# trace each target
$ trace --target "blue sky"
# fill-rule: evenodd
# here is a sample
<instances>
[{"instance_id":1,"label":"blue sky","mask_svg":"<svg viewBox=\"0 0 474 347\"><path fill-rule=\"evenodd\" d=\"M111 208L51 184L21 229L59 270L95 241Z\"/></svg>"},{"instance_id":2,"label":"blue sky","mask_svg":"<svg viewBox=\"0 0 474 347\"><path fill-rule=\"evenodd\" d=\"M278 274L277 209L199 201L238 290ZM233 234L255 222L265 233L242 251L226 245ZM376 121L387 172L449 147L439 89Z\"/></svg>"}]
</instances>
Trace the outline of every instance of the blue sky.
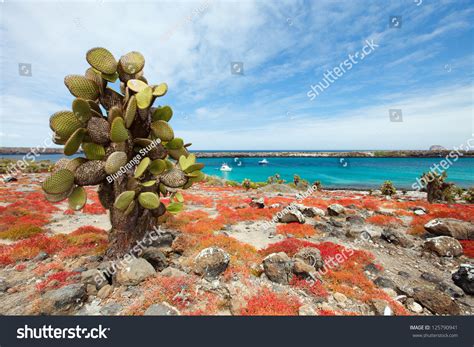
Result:
<instances>
[{"instance_id":1,"label":"blue sky","mask_svg":"<svg viewBox=\"0 0 474 347\"><path fill-rule=\"evenodd\" d=\"M0 80L1 146L37 146L43 143L49 132L48 119L57 110L69 108L73 99L63 84L64 75L84 73L88 66L84 55L89 48L100 46L108 48L117 58L129 51L138 50L146 57L145 75L151 83L168 82L169 93L155 103L173 107L174 116L171 122L177 135L192 143L195 149L424 149L435 143L450 148L464 143L473 136L473 46L474 6L472 1L447 1L417 0L395 1L227 1L211 0L177 2L137 1L132 2L94 1L79 2L55 1L42 2L6 0L1 4L0 41L1 76ZM379 46L347 71L312 101L307 94L311 86L323 80L325 71L331 70L362 49L367 39ZM19 62L32 64L32 76L19 76ZM402 109L403 122L391 122L389 109ZM231 62L243 62L244 75L231 74ZM389 28L389 16L402 16L401 28Z\"/></svg>"}]
</instances>

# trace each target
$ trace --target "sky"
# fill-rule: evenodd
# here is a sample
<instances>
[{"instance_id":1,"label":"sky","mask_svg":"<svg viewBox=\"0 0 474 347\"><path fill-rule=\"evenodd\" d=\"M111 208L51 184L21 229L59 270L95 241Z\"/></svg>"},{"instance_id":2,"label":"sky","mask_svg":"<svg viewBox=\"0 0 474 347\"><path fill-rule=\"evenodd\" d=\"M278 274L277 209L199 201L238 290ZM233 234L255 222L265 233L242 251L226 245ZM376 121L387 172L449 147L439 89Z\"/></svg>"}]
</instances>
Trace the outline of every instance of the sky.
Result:
<instances>
[{"instance_id":1,"label":"sky","mask_svg":"<svg viewBox=\"0 0 474 347\"><path fill-rule=\"evenodd\" d=\"M146 57L145 75L151 84L166 82L170 89L165 96L156 100L155 105L170 105L174 112L171 122L176 135L191 143L194 150L312 150L427 149L433 144L450 148L464 144L473 136L474 3L468 0L337 1L333 0L295 1L236 1L214 0L186 1L118 1L96 0L78 2L60 1L24 1L0 0L0 146L35 147L49 141L49 116L59 110L70 109L73 98L62 81L67 74L83 74L88 67L85 57L87 50L94 47L106 47L117 59L129 51L139 51Z\"/></svg>"}]
</instances>

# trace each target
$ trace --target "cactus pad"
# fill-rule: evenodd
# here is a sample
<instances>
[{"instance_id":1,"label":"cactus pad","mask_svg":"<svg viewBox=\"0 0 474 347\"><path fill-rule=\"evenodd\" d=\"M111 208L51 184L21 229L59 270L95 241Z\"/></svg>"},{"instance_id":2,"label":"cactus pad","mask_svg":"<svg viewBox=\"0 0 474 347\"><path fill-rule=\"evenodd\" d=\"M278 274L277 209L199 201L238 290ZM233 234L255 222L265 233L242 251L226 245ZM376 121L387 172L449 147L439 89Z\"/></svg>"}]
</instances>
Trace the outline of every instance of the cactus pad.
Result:
<instances>
[{"instance_id":1,"label":"cactus pad","mask_svg":"<svg viewBox=\"0 0 474 347\"><path fill-rule=\"evenodd\" d=\"M160 159L156 159L151 162L149 166L149 170L154 176L159 175L164 172L167 168L166 162L164 160Z\"/></svg>"},{"instance_id":2,"label":"cactus pad","mask_svg":"<svg viewBox=\"0 0 474 347\"><path fill-rule=\"evenodd\" d=\"M87 159L92 160L100 160L104 158L105 156L105 148L101 145L90 142L86 142L82 144L82 148Z\"/></svg>"},{"instance_id":3,"label":"cactus pad","mask_svg":"<svg viewBox=\"0 0 474 347\"><path fill-rule=\"evenodd\" d=\"M167 106L162 106L164 107L159 107L155 109L153 113L152 118L153 121L162 120L168 122L169 122L172 117L173 113L171 107Z\"/></svg>"},{"instance_id":4,"label":"cactus pad","mask_svg":"<svg viewBox=\"0 0 474 347\"><path fill-rule=\"evenodd\" d=\"M137 93L143 90L148 87L147 83L137 79L132 79L127 81L127 85L129 89Z\"/></svg>"},{"instance_id":5,"label":"cactus pad","mask_svg":"<svg viewBox=\"0 0 474 347\"><path fill-rule=\"evenodd\" d=\"M154 87L153 90L153 96L155 96L159 97L163 96L167 93L168 89L168 85L166 83L162 83L159 85Z\"/></svg>"},{"instance_id":6,"label":"cactus pad","mask_svg":"<svg viewBox=\"0 0 474 347\"><path fill-rule=\"evenodd\" d=\"M73 210L79 210L83 208L87 201L87 195L86 190L82 187L79 186L75 188L69 196L69 200L68 201L69 207Z\"/></svg>"},{"instance_id":7,"label":"cactus pad","mask_svg":"<svg viewBox=\"0 0 474 347\"><path fill-rule=\"evenodd\" d=\"M75 154L79 148L80 147L85 135L87 132L87 130L83 128L79 128L71 135L65 144L64 149L64 154L68 156Z\"/></svg>"},{"instance_id":8,"label":"cactus pad","mask_svg":"<svg viewBox=\"0 0 474 347\"><path fill-rule=\"evenodd\" d=\"M88 134L89 134L91 141L97 144L103 145L107 145L110 141L109 136L110 130L110 126L108 122L102 118L94 117L89 120L87 126Z\"/></svg>"},{"instance_id":9,"label":"cactus pad","mask_svg":"<svg viewBox=\"0 0 474 347\"><path fill-rule=\"evenodd\" d=\"M64 140L67 140L75 131L83 126L83 123L75 116L73 112L69 111L60 111L53 114L50 119L50 127L58 136Z\"/></svg>"},{"instance_id":10,"label":"cactus pad","mask_svg":"<svg viewBox=\"0 0 474 347\"><path fill-rule=\"evenodd\" d=\"M145 63L145 60L142 54L138 52L134 51L133 51L126 54L120 58L119 63L122 69L126 74L130 74L131 75L139 73L143 68Z\"/></svg>"},{"instance_id":11,"label":"cactus pad","mask_svg":"<svg viewBox=\"0 0 474 347\"><path fill-rule=\"evenodd\" d=\"M110 139L114 142L121 142L126 141L129 137L128 131L127 130L124 124L124 122L123 118L119 117L118 117L113 120L110 131Z\"/></svg>"},{"instance_id":12,"label":"cactus pad","mask_svg":"<svg viewBox=\"0 0 474 347\"><path fill-rule=\"evenodd\" d=\"M147 209L154 209L158 208L160 204L160 200L158 195L156 193L150 192L143 192L139 194L138 199L139 202L141 206Z\"/></svg>"},{"instance_id":13,"label":"cactus pad","mask_svg":"<svg viewBox=\"0 0 474 347\"><path fill-rule=\"evenodd\" d=\"M100 160L89 160L80 165L76 170L74 174L74 180L76 184L81 186L94 185L98 184L102 182L106 176L105 168L105 163Z\"/></svg>"},{"instance_id":14,"label":"cactus pad","mask_svg":"<svg viewBox=\"0 0 474 347\"><path fill-rule=\"evenodd\" d=\"M174 134L173 130L166 121L160 120L151 123L151 128L153 132L153 134L161 140L164 141L170 141L174 138Z\"/></svg>"},{"instance_id":15,"label":"cactus pad","mask_svg":"<svg viewBox=\"0 0 474 347\"><path fill-rule=\"evenodd\" d=\"M179 149L183 147L184 143L183 139L179 138L174 138L166 144L166 148L171 149Z\"/></svg>"},{"instance_id":16,"label":"cactus pad","mask_svg":"<svg viewBox=\"0 0 474 347\"><path fill-rule=\"evenodd\" d=\"M173 169L167 172L160 176L160 182L164 184L166 186L172 188L178 188L183 186L188 182L188 178L184 172L183 171L176 168L173 168Z\"/></svg>"},{"instance_id":17,"label":"cactus pad","mask_svg":"<svg viewBox=\"0 0 474 347\"><path fill-rule=\"evenodd\" d=\"M130 128L135 118L135 116L137 109L137 103L136 98L135 96L131 96L128 102L126 107L124 116L125 124L126 128Z\"/></svg>"},{"instance_id":18,"label":"cactus pad","mask_svg":"<svg viewBox=\"0 0 474 347\"><path fill-rule=\"evenodd\" d=\"M122 211L127 209L128 207L132 202L135 197L135 191L124 191L117 197L114 203L114 207L117 209L122 210Z\"/></svg>"},{"instance_id":19,"label":"cactus pad","mask_svg":"<svg viewBox=\"0 0 474 347\"><path fill-rule=\"evenodd\" d=\"M86 54L86 59L91 66L96 69L105 74L112 74L116 72L117 68L117 63L113 55L107 49L98 47L97 48L93 48L89 50Z\"/></svg>"},{"instance_id":20,"label":"cactus pad","mask_svg":"<svg viewBox=\"0 0 474 347\"><path fill-rule=\"evenodd\" d=\"M124 152L119 151L117 152L113 152L107 159L105 163L105 170L107 174L112 174L116 172L127 163L127 154Z\"/></svg>"},{"instance_id":21,"label":"cactus pad","mask_svg":"<svg viewBox=\"0 0 474 347\"><path fill-rule=\"evenodd\" d=\"M99 96L99 86L94 82L87 78L83 76L77 75L69 75L65 77L64 82L66 86L69 90L71 94L77 97L89 100L96 100Z\"/></svg>"},{"instance_id":22,"label":"cactus pad","mask_svg":"<svg viewBox=\"0 0 474 347\"><path fill-rule=\"evenodd\" d=\"M66 169L61 169L54 173L46 179L43 183L42 187L45 192L49 194L59 194L64 193L70 190L74 183L74 173Z\"/></svg>"},{"instance_id":23,"label":"cactus pad","mask_svg":"<svg viewBox=\"0 0 474 347\"><path fill-rule=\"evenodd\" d=\"M73 101L72 105L72 109L75 115L81 122L86 123L91 117L91 108L87 100L79 98L77 98Z\"/></svg>"},{"instance_id":24,"label":"cactus pad","mask_svg":"<svg viewBox=\"0 0 474 347\"><path fill-rule=\"evenodd\" d=\"M147 87L142 90L136 94L136 99L138 108L141 109L145 109L149 107L151 103L153 97L152 92L152 88L147 86Z\"/></svg>"},{"instance_id":25,"label":"cactus pad","mask_svg":"<svg viewBox=\"0 0 474 347\"><path fill-rule=\"evenodd\" d=\"M150 158L146 157L144 158L143 158L137 167L136 167L134 175L135 178L138 178L142 176L148 167L150 163Z\"/></svg>"}]
</instances>

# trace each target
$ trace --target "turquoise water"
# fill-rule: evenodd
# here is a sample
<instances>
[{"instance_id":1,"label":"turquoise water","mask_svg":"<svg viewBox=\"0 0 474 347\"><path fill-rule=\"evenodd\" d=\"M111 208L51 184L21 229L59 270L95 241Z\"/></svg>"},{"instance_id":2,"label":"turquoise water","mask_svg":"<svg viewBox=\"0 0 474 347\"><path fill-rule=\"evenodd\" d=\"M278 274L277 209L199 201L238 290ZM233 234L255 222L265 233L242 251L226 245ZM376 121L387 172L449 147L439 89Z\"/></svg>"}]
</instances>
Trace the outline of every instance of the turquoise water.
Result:
<instances>
[{"instance_id":1,"label":"turquoise water","mask_svg":"<svg viewBox=\"0 0 474 347\"><path fill-rule=\"evenodd\" d=\"M265 166L257 165L262 158L245 158L239 159L243 165L239 167L233 158L203 158L198 160L206 165L203 171L207 174L241 182L245 177L255 181L266 181L269 176L279 173L282 178L289 182L293 181L293 175L297 174L311 182L318 180L322 182L324 187L341 188L377 188L386 180L390 180L399 188L410 188L422 173L428 171L432 164L439 164L441 158L348 158L344 159L338 158L267 158L269 164ZM474 186L474 158L461 158L448 169L448 180L462 187ZM218 169L224 161L234 169L230 172L222 172ZM40 159L56 161L63 155L41 155ZM3 158L20 159L23 155L3 155Z\"/></svg>"}]
</instances>

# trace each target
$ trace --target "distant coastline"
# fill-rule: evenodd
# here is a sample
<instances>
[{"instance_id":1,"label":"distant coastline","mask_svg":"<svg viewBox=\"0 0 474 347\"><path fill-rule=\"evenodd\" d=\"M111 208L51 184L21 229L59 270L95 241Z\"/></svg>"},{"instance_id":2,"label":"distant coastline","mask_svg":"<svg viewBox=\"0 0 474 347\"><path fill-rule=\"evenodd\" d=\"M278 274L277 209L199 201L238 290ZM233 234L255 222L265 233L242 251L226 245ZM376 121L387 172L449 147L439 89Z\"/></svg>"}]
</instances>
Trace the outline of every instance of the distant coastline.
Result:
<instances>
[{"instance_id":1,"label":"distant coastline","mask_svg":"<svg viewBox=\"0 0 474 347\"><path fill-rule=\"evenodd\" d=\"M204 158L208 158L259 157L337 157L354 158L361 157L374 158L378 157L399 158L426 158L445 157L452 151L448 150L369 150L365 151L192 151L197 157ZM0 147L0 155L17 155L26 154L30 152L32 148L24 147ZM63 154L63 148L46 148L43 154ZM474 157L474 150L469 151L460 151L464 157Z\"/></svg>"}]
</instances>

